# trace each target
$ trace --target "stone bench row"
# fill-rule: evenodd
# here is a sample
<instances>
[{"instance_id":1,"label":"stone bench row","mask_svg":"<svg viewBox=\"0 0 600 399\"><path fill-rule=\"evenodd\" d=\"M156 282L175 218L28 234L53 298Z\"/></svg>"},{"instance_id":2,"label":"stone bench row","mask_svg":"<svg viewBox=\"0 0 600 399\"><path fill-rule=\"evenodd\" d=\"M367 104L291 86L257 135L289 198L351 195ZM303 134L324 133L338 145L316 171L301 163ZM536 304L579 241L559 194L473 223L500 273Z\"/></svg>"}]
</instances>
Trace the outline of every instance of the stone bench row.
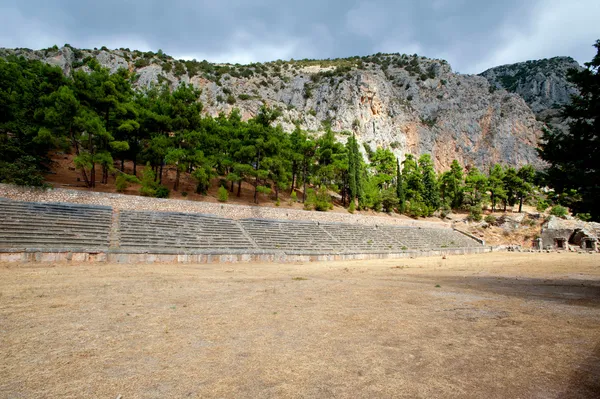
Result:
<instances>
[{"instance_id":1,"label":"stone bench row","mask_svg":"<svg viewBox=\"0 0 600 399\"><path fill-rule=\"evenodd\" d=\"M455 231L444 229L385 226L362 226L345 224L247 219L237 221L210 215L143 211L119 211L113 217L112 208L73 204L42 204L0 200L0 248L29 248L46 247L61 248L88 247L108 249L110 241L112 248L136 248L148 253L156 250L181 249L212 249L309 251L325 253L394 252L447 248L477 247L479 243Z\"/></svg>"},{"instance_id":2,"label":"stone bench row","mask_svg":"<svg viewBox=\"0 0 600 399\"><path fill-rule=\"evenodd\" d=\"M13 248L17 249L38 248L84 248L92 250L106 250L109 246L109 234L111 226L112 211L110 207L57 203L36 203L11 201L4 199L0 199L0 248Z\"/></svg>"}]
</instances>

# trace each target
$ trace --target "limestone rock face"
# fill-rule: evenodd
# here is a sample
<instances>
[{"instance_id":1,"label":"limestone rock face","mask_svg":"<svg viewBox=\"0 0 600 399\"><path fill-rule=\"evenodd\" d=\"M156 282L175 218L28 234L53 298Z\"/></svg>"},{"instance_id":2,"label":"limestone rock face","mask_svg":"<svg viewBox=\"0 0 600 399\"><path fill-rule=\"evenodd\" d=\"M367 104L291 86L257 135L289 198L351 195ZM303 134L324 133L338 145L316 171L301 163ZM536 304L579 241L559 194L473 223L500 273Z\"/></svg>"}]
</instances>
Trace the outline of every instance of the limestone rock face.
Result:
<instances>
[{"instance_id":1,"label":"limestone rock face","mask_svg":"<svg viewBox=\"0 0 600 399\"><path fill-rule=\"evenodd\" d=\"M507 90L520 95L527 103L538 117L563 129L566 123L558 118L560 107L571 103L571 96L578 94L577 87L567 80L567 72L571 69L583 70L576 60L569 57L555 57L550 59L544 59L494 67L480 74L488 80L494 87Z\"/></svg>"},{"instance_id":2,"label":"limestone rock face","mask_svg":"<svg viewBox=\"0 0 600 399\"><path fill-rule=\"evenodd\" d=\"M68 75L78 68L87 68L84 64L85 57L94 57L113 72L120 68L127 68L133 75L136 88L142 89L154 84L167 84L174 88L181 82L190 83L202 90L201 98L205 112L212 115L238 108L244 118L252 118L264 103L282 109L282 115L277 122L290 132L296 124L317 134L323 130L323 124L329 124L343 142L353 132L361 142L372 149L379 147L389 148L402 159L409 153L417 156L430 152L437 170L446 170L454 158L464 165L473 165L484 169L496 162L517 166L527 164L542 165L535 150L543 125L520 95L503 89L491 89L492 76L500 76L500 72L486 72L486 76L455 74L446 61L414 56L383 54L374 56L377 61L356 62L356 66L344 69L326 62L308 65L292 62L276 62L243 66L229 66L229 71L219 75L190 71L182 62L156 54L144 58L143 53L125 50L80 50L65 47L36 51L24 49L0 49L0 56L19 55L57 65ZM566 98L557 79L541 81L537 85L541 103ZM531 88L531 102L536 95ZM216 69L221 66L206 63Z\"/></svg>"}]
</instances>

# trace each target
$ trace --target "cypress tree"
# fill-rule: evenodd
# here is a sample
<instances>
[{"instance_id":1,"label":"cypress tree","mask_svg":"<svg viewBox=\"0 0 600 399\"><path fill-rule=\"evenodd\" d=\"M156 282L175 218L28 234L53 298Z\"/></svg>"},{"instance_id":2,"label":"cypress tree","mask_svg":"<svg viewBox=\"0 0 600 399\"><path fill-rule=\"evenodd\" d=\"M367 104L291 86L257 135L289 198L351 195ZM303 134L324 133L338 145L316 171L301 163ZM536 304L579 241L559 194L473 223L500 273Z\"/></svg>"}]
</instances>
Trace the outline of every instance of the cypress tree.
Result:
<instances>
[{"instance_id":1,"label":"cypress tree","mask_svg":"<svg viewBox=\"0 0 600 399\"><path fill-rule=\"evenodd\" d=\"M405 196L404 192L402 175L399 161L397 158L397 165L396 188L396 195L398 199L398 209L400 213L403 213L405 209Z\"/></svg>"}]
</instances>

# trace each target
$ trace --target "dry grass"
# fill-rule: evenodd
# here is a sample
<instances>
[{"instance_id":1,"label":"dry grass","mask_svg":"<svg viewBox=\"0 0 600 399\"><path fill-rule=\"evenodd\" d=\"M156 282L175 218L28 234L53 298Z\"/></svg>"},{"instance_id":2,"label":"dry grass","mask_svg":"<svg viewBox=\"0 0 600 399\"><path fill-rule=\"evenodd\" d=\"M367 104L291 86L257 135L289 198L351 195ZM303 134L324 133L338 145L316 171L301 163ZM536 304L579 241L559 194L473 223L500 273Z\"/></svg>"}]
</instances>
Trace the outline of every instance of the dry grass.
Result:
<instances>
[{"instance_id":1,"label":"dry grass","mask_svg":"<svg viewBox=\"0 0 600 399\"><path fill-rule=\"evenodd\" d=\"M101 265L0 265L0 398L116 398L216 397L247 398L283 397L532 398L597 398L600 390L600 259L599 255L499 253L473 256L385 261L322 263L287 265Z\"/></svg>"}]
</instances>

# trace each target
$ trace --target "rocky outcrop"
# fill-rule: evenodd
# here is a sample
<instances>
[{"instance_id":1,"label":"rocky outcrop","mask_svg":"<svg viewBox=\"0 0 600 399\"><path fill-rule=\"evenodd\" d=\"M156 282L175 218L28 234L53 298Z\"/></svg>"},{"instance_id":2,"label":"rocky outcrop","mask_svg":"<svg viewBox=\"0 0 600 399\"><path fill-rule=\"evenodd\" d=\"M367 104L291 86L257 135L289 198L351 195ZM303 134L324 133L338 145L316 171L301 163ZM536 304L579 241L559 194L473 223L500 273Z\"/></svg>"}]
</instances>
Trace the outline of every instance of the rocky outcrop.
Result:
<instances>
[{"instance_id":1,"label":"rocky outcrop","mask_svg":"<svg viewBox=\"0 0 600 399\"><path fill-rule=\"evenodd\" d=\"M488 80L494 87L518 94L523 98L540 119L550 121L554 124L563 124L558 118L559 108L571 102L571 96L578 93L575 85L567 80L567 74L570 69L582 70L578 62L569 57L555 57L548 59L544 59L494 67L480 74Z\"/></svg>"},{"instance_id":2,"label":"rocky outcrop","mask_svg":"<svg viewBox=\"0 0 600 399\"><path fill-rule=\"evenodd\" d=\"M86 68L85 63L94 56L101 65L115 71L119 68L126 68L132 72L136 86L141 89L154 84L167 84L173 87L184 81L201 89L205 112L212 115L238 108L246 119L256 114L263 103L282 109L282 115L277 122L290 132L298 124L304 129L318 133L326 123L338 133L342 142L353 132L361 142L372 149L385 146L402 158L407 154L431 153L438 170L447 169L453 159L483 168L497 162L513 165L540 164L535 150L542 126L521 96L503 89L495 91L484 76L454 74L446 61L396 54L379 54L367 57L336 60L275 62L242 66L178 61L163 54L145 53L126 50L81 50L65 47L35 51L24 49L0 50L0 56L19 55L57 65L67 74L78 68Z\"/></svg>"}]
</instances>

